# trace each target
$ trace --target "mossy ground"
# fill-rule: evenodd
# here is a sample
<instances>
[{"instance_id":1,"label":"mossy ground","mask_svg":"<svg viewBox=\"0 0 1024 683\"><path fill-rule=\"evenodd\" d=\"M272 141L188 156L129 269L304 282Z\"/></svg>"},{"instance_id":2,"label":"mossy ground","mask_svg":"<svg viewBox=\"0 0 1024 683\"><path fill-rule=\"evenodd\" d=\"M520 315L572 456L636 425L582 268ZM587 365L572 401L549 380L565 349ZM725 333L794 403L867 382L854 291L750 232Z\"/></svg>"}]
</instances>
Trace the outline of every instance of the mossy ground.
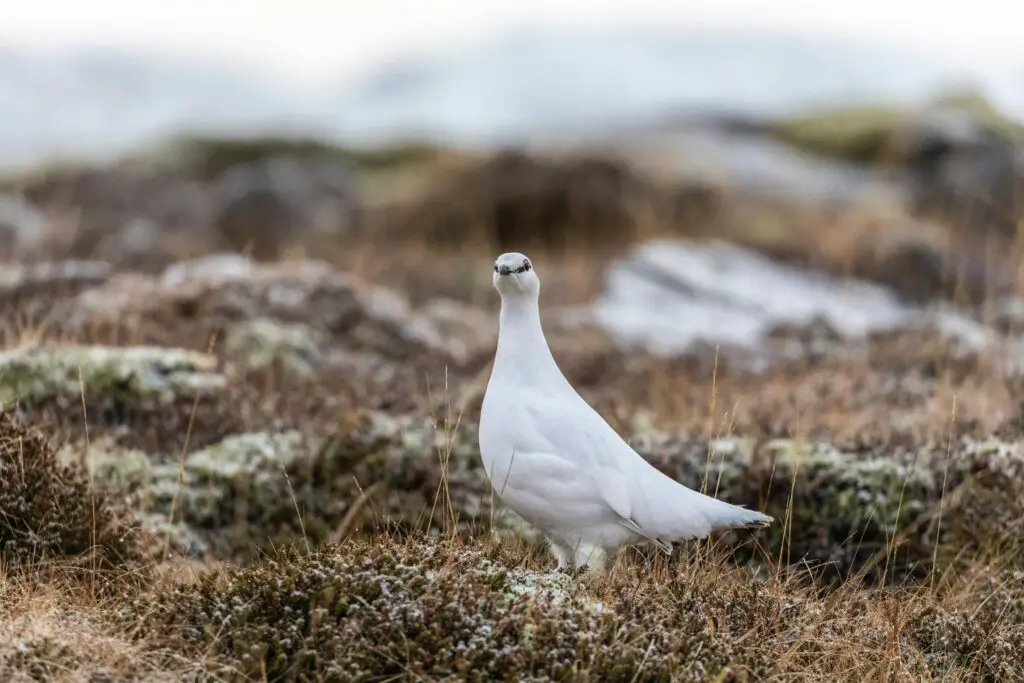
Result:
<instances>
[{"instance_id":1,"label":"mossy ground","mask_svg":"<svg viewBox=\"0 0 1024 683\"><path fill-rule=\"evenodd\" d=\"M85 322L63 315L85 284L0 294L10 324L1 328L0 398L7 412L0 427L0 680L137 681L163 680L968 681L1024 681L1024 429L1021 379L984 352L960 349L939 333L901 332L847 345L809 332L786 337L807 354L756 374L709 353L672 360L622 352L578 332L551 334L555 355L575 386L651 462L680 481L771 514L779 521L770 530L720 534L707 543L683 544L667 557L642 549L623 552L607 576L562 575L528 528L493 504L479 465L475 430L490 354L468 354L457 362L358 313L345 287L327 282L301 311L287 305L303 283L297 275L265 285L193 286L172 297L132 275L120 291L142 300L144 314ZM383 250L359 241L308 251L366 279L394 287L417 304L444 295L493 313L488 240L452 250L404 234ZM545 277L546 306L591 299L611 248L531 253ZM775 238L725 231L730 238L768 250L851 258L852 236L837 238L812 220ZM230 159L259 155L259 145L224 143L203 153ZM312 145L289 153L331 154ZM113 306L114 286L98 302Z\"/></svg>"},{"instance_id":2,"label":"mossy ground","mask_svg":"<svg viewBox=\"0 0 1024 683\"><path fill-rule=\"evenodd\" d=\"M435 539L398 542L377 537L324 548L313 554L284 553L243 569L210 574L163 597L141 616L148 630L170 638L172 649L214 651L234 676L280 680L377 680L393 677L468 680L780 680L824 676L844 667L850 679L919 680L973 672L978 680L1010 680L1020 672L1024 631L1003 602L976 609L950 604L942 607L905 588L865 593L848 589L818 599L796 576L761 575L732 563L724 554L707 552L676 562L625 562L609 577L590 579L543 571L519 550ZM859 641L859 653L847 648Z\"/></svg>"},{"instance_id":3,"label":"mossy ground","mask_svg":"<svg viewBox=\"0 0 1024 683\"><path fill-rule=\"evenodd\" d=\"M902 138L922 115L939 109L963 113L969 115L991 130L1014 140L1024 140L1024 127L1017 120L1004 116L985 97L969 92L941 96L928 105L917 109L869 105L828 109L805 115L800 115L774 122L770 127L772 133L782 140L809 151L867 164L882 164L896 159L899 155Z\"/></svg>"},{"instance_id":4,"label":"mossy ground","mask_svg":"<svg viewBox=\"0 0 1024 683\"><path fill-rule=\"evenodd\" d=\"M107 374L83 370L91 385L73 387L63 369L37 402L23 400L7 424L17 439L31 433L46 472L63 472L45 494L19 497L53 504L26 515L56 530L46 570L15 552L0 579L0 618L13 637L0 651L0 669L14 680L612 680L901 680L1024 681L1024 566L1020 561L1022 441L1011 410L989 424L956 411L932 386L927 393L944 411L899 411L920 390L909 377L937 359L918 348L918 356L875 342L875 370L861 366L863 386L829 395L813 390L816 372L842 377L836 367L789 369L789 380L762 384L744 372L650 359L644 369L624 366L613 351L580 387L656 466L694 487L717 488L721 497L769 511L780 521L776 529L720 535L709 544L686 544L667 558L643 549L623 553L607 577L559 575L542 544L518 533L517 521L492 509L475 451L476 399L458 416L453 395L468 394L475 368L449 374L449 386L395 385L389 391L420 392L416 407L402 415L329 401L358 385L325 384L276 364L254 371L233 347L203 369L231 403L232 420L204 421L195 394L175 395L122 371L123 382L106 383ZM691 405L688 420L670 419L681 407L664 401L653 375L670 384L692 377L691 396L717 389L714 402ZM95 546L120 548L101 569L89 564L93 528L77 500L103 495L99 528L118 528ZM140 410L89 423L76 418L84 392L87 405L138 394ZM167 419L181 431L203 423L202 440L161 441L133 434L134 427ZM956 397L991 387L980 372L938 370ZM837 417L870 407L893 418L844 437ZM905 378L902 389L870 377L884 368ZM803 390L816 395L816 412L794 406ZM49 431L51 444L25 422ZM106 353L80 356L110 362Z\"/></svg>"}]
</instances>

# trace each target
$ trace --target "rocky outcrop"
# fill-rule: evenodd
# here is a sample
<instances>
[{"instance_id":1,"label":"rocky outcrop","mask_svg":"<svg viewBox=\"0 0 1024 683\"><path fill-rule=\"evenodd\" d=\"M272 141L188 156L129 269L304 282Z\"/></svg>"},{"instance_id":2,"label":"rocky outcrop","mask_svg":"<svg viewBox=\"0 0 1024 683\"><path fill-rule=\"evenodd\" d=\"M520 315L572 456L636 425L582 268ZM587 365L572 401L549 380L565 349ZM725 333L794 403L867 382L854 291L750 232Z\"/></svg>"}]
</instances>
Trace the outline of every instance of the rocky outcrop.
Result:
<instances>
[{"instance_id":1,"label":"rocky outcrop","mask_svg":"<svg viewBox=\"0 0 1024 683\"><path fill-rule=\"evenodd\" d=\"M222 555L245 556L268 541L278 545L301 537L313 546L336 535L379 529L482 529L494 524L500 529L531 531L514 514L497 514L479 459L475 425L465 419L449 425L369 411L351 414L344 423L327 430L237 434L190 453L180 463L130 451L123 459L108 447L93 448L89 460L103 463L96 477L137 496L150 521L181 521L193 536ZM954 566L967 546L980 552L1012 541L1012 517L1024 512L1019 494L1024 478L1024 446L1017 442L965 440L948 453L943 445L922 446L919 452L846 453L827 444L779 440L762 442L730 438L704 442L679 441L649 426L633 430L631 443L651 463L681 483L731 502L767 512L780 521L761 535L772 556L787 563L809 563L827 580L862 570L867 578L888 581L931 570L943 571ZM751 532L721 535L741 543Z\"/></svg>"},{"instance_id":2,"label":"rocky outcrop","mask_svg":"<svg viewBox=\"0 0 1024 683\"><path fill-rule=\"evenodd\" d=\"M47 402L65 403L87 400L106 400L116 403L128 403L138 407L154 407L196 397L209 399L217 396L226 386L226 378L217 372L217 362L215 358L187 350L154 347L52 346L35 346L0 352L0 405L6 410L17 404L36 405Z\"/></svg>"},{"instance_id":3,"label":"rocky outcrop","mask_svg":"<svg viewBox=\"0 0 1024 683\"><path fill-rule=\"evenodd\" d=\"M287 153L269 155L218 167L210 174L187 164L174 166L152 160L99 169L56 171L22 182L25 197L48 212L78 224L67 250L71 256L155 267L172 261L176 248L227 249L250 252L257 259L274 259L288 247L312 232L341 233L353 227L359 209L351 166L340 160L303 160Z\"/></svg>"},{"instance_id":4,"label":"rocky outcrop","mask_svg":"<svg viewBox=\"0 0 1024 683\"><path fill-rule=\"evenodd\" d=\"M50 236L51 226L50 221L41 210L20 196L0 193L0 259L17 261L38 255L41 248Z\"/></svg>"},{"instance_id":5,"label":"rocky outcrop","mask_svg":"<svg viewBox=\"0 0 1024 683\"><path fill-rule=\"evenodd\" d=\"M127 449L110 442L95 442L85 456L97 481L135 499L139 523L157 537L170 538L177 550L193 554L247 558L269 545L287 545L300 537L312 547L329 539L381 526L409 530L451 525L453 513L466 525L488 518L490 501L478 466L474 435L461 433L471 426L446 427L411 418L395 419L377 411L354 415L333 433L305 433L297 431L239 433L188 454L180 461Z\"/></svg>"},{"instance_id":6,"label":"rocky outcrop","mask_svg":"<svg viewBox=\"0 0 1024 683\"><path fill-rule=\"evenodd\" d=\"M232 353L263 344L292 346L292 351L312 357L315 337L342 339L348 348L369 349L396 360L426 351L456 363L465 361L469 350L454 336L442 332L429 314L416 316L403 296L385 288L370 285L321 261L262 264L236 254L214 254L192 261L176 263L157 277L131 273L118 275L70 300L56 315L64 328L75 334L106 327L148 330L153 339L169 339L188 346L205 346L225 333Z\"/></svg>"}]
</instances>

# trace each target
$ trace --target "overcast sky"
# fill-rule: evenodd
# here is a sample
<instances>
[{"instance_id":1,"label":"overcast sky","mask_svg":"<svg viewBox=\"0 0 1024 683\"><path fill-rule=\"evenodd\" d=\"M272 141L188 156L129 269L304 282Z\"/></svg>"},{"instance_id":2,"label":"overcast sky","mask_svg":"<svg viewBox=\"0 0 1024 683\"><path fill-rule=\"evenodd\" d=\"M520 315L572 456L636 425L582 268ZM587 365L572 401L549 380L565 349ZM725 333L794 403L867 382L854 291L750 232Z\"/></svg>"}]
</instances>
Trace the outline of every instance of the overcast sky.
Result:
<instances>
[{"instance_id":1,"label":"overcast sky","mask_svg":"<svg viewBox=\"0 0 1024 683\"><path fill-rule=\"evenodd\" d=\"M816 32L882 43L935 49L971 68L1024 63L1021 33L1024 22L1024 0L979 0L944 2L933 0L862 0L836 3L813 0L497 0L149 0L0 0L0 41L1 45L60 47L83 45L106 45L140 47L236 61L303 83L338 82L386 59L416 50L443 47L480 39L501 30L526 25L596 26L627 23L690 28L709 25Z\"/></svg>"}]
</instances>

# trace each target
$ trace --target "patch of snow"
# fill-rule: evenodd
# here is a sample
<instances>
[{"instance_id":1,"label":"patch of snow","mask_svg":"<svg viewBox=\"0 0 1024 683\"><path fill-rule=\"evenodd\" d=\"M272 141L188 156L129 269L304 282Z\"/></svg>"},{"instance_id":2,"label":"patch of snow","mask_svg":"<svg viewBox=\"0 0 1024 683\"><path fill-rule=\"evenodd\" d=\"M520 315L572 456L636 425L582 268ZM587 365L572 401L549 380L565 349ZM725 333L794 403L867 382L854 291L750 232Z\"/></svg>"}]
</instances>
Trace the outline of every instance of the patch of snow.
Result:
<instances>
[{"instance_id":1,"label":"patch of snow","mask_svg":"<svg viewBox=\"0 0 1024 683\"><path fill-rule=\"evenodd\" d=\"M604 293L590 312L593 320L624 347L642 347L656 354L669 356L684 353L700 343L755 350L772 330L783 325L803 326L822 321L844 339L861 339L873 332L928 326L944 331L977 348L990 340L989 330L967 317L945 309L925 309L905 304L890 289L863 281L847 280L784 264L744 248L723 242L702 243L659 241L643 245L608 269Z\"/></svg>"}]
</instances>

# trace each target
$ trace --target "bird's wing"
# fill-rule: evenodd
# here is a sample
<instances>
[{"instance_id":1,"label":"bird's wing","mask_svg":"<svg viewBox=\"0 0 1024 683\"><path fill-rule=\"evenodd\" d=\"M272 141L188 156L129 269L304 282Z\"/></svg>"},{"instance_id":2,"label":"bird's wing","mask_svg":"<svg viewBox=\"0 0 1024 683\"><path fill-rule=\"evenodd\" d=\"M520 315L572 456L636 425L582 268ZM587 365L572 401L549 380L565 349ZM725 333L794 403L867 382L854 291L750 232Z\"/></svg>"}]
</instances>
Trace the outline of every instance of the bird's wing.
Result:
<instances>
[{"instance_id":1,"label":"bird's wing","mask_svg":"<svg viewBox=\"0 0 1024 683\"><path fill-rule=\"evenodd\" d=\"M721 501L688 488L658 470L644 459L592 408L579 396L574 400L561 396L537 401L530 408L538 437L544 442L542 449L574 463L578 469L577 475L588 478L600 500L619 517L623 525L642 536L660 543L704 537L714 528L768 523L772 519L760 513Z\"/></svg>"},{"instance_id":2,"label":"bird's wing","mask_svg":"<svg viewBox=\"0 0 1024 683\"><path fill-rule=\"evenodd\" d=\"M643 527L634 512L634 483L637 475L649 466L581 397L574 401L540 401L534 404L530 411L538 428L535 433L544 441L543 450L559 454L561 458L572 461L578 467L576 475L592 483L594 493L619 519L621 524L634 533L657 543L666 551L671 552L671 546Z\"/></svg>"}]
</instances>

